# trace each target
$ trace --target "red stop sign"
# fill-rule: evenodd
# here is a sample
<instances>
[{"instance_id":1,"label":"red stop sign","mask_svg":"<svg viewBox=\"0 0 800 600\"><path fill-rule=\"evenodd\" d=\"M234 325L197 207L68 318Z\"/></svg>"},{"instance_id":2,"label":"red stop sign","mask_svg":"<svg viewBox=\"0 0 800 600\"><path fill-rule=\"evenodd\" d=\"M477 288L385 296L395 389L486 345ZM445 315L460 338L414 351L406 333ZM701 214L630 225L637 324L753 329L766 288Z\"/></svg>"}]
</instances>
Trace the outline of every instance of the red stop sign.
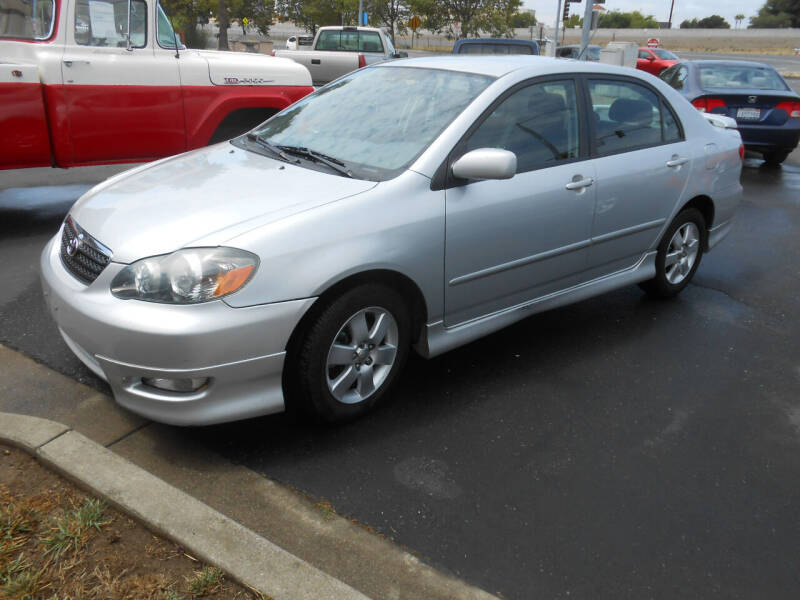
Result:
<instances>
[{"instance_id":1,"label":"red stop sign","mask_svg":"<svg viewBox=\"0 0 800 600\"><path fill-rule=\"evenodd\" d=\"M650 48L655 48L659 47L661 41L657 38L650 38L647 42L647 46Z\"/></svg>"}]
</instances>

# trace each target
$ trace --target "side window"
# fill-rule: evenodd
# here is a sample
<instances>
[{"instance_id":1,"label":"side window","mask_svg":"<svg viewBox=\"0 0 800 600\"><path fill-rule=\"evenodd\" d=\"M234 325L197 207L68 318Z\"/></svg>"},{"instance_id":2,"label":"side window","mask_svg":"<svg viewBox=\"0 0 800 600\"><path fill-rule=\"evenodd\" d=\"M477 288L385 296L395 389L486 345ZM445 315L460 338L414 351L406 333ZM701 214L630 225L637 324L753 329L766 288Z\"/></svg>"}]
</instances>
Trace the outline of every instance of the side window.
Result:
<instances>
[{"instance_id":1,"label":"side window","mask_svg":"<svg viewBox=\"0 0 800 600\"><path fill-rule=\"evenodd\" d=\"M335 30L328 30L320 32L315 50L338 50L340 41L340 32Z\"/></svg>"},{"instance_id":2,"label":"side window","mask_svg":"<svg viewBox=\"0 0 800 600\"><path fill-rule=\"evenodd\" d=\"M496 107L473 133L467 142L466 151L481 148L502 148L515 153L518 161L517 173L554 165L579 156L579 124L575 83L571 80L538 83L527 86L515 92Z\"/></svg>"},{"instance_id":3,"label":"side window","mask_svg":"<svg viewBox=\"0 0 800 600\"><path fill-rule=\"evenodd\" d=\"M667 106L665 101L662 100L663 128L664 143L674 143L682 140L681 132L675 116L672 110Z\"/></svg>"},{"instance_id":4,"label":"side window","mask_svg":"<svg viewBox=\"0 0 800 600\"><path fill-rule=\"evenodd\" d=\"M74 30L76 43L83 45L106 47L127 47L128 7L128 0L78 0L75 7L75 17ZM130 38L132 47L140 48L145 46L146 38L147 8L145 0L132 0L130 20L131 33Z\"/></svg>"},{"instance_id":5,"label":"side window","mask_svg":"<svg viewBox=\"0 0 800 600\"><path fill-rule=\"evenodd\" d=\"M674 76L677 72L677 67L673 66L662 71L658 76L660 79L669 85L673 85L671 81Z\"/></svg>"},{"instance_id":6,"label":"side window","mask_svg":"<svg viewBox=\"0 0 800 600\"><path fill-rule=\"evenodd\" d=\"M684 66L678 66L676 74L671 83L672 87L679 90L683 88L688 75L688 68Z\"/></svg>"},{"instance_id":7,"label":"side window","mask_svg":"<svg viewBox=\"0 0 800 600\"><path fill-rule=\"evenodd\" d=\"M368 32L360 32L358 36L358 50L362 52L383 52L383 47L380 36L377 32Z\"/></svg>"},{"instance_id":8,"label":"side window","mask_svg":"<svg viewBox=\"0 0 800 600\"><path fill-rule=\"evenodd\" d=\"M590 80L589 85L595 124L595 147L599 155L606 155L628 150L662 144L661 112L658 98L655 93L638 83L608 80Z\"/></svg>"},{"instance_id":9,"label":"side window","mask_svg":"<svg viewBox=\"0 0 800 600\"><path fill-rule=\"evenodd\" d=\"M157 21L157 40L160 47L174 49L177 37L174 33L172 26L160 2L157 5L158 16Z\"/></svg>"},{"instance_id":10,"label":"side window","mask_svg":"<svg viewBox=\"0 0 800 600\"><path fill-rule=\"evenodd\" d=\"M641 59L649 59L651 55L650 54L650 53L646 51L640 50L638 53L638 58Z\"/></svg>"}]
</instances>

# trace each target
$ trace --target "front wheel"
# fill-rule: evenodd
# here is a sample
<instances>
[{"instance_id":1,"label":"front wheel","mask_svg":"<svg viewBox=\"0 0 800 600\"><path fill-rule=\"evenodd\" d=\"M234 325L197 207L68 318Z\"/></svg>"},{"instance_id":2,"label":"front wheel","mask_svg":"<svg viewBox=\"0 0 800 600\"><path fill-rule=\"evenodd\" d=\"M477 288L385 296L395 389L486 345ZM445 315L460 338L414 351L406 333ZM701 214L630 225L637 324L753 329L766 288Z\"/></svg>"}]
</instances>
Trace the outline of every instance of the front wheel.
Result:
<instances>
[{"instance_id":1,"label":"front wheel","mask_svg":"<svg viewBox=\"0 0 800 600\"><path fill-rule=\"evenodd\" d=\"M328 304L313 320L295 349L291 351L287 361L287 392L305 413L314 418L332 423L345 422L356 418L371 410L390 390L406 359L410 345L411 318L404 298L392 288L376 284L368 284L352 288Z\"/></svg>"},{"instance_id":2,"label":"front wheel","mask_svg":"<svg viewBox=\"0 0 800 600\"><path fill-rule=\"evenodd\" d=\"M693 207L682 211L677 215L665 233L658 247L656 258L656 274L654 278L639 284L642 289L651 296L662 298L674 297L686 287L698 269L706 242L707 232L705 220L701 212Z\"/></svg>"}]
</instances>

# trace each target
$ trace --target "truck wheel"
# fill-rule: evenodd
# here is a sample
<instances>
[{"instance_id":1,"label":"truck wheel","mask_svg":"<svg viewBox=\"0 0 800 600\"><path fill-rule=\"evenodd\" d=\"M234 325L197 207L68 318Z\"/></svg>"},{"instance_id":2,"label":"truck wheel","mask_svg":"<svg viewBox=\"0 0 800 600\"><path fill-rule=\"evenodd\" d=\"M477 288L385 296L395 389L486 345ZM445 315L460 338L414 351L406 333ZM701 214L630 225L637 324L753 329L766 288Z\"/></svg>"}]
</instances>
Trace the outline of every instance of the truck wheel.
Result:
<instances>
[{"instance_id":1,"label":"truck wheel","mask_svg":"<svg viewBox=\"0 0 800 600\"><path fill-rule=\"evenodd\" d=\"M364 284L350 289L324 307L314 318L303 334L295 348L290 348L285 368L285 385L290 401L312 418L332 423L339 423L352 420L373 409L390 390L407 357L410 345L411 319L406 300L396 291L380 284Z\"/></svg>"},{"instance_id":2,"label":"truck wheel","mask_svg":"<svg viewBox=\"0 0 800 600\"><path fill-rule=\"evenodd\" d=\"M252 129L268 119L279 111L277 109L265 108L248 108L236 110L225 117L209 140L209 145L228 140L238 136Z\"/></svg>"}]
</instances>

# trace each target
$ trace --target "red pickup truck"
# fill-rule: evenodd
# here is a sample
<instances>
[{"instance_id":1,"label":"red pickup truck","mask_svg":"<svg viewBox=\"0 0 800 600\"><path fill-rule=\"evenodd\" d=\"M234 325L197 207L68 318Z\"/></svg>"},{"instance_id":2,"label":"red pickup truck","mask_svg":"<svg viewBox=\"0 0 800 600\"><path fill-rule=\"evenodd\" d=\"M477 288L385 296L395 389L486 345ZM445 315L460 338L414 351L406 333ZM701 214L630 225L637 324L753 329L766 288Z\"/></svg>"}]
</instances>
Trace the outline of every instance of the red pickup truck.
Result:
<instances>
[{"instance_id":1,"label":"red pickup truck","mask_svg":"<svg viewBox=\"0 0 800 600\"><path fill-rule=\"evenodd\" d=\"M313 91L309 70L293 61L255 54L184 49L158 0L0 0L0 169L45 166L69 167L83 165L152 160L227 139L243 132Z\"/></svg>"}]
</instances>

